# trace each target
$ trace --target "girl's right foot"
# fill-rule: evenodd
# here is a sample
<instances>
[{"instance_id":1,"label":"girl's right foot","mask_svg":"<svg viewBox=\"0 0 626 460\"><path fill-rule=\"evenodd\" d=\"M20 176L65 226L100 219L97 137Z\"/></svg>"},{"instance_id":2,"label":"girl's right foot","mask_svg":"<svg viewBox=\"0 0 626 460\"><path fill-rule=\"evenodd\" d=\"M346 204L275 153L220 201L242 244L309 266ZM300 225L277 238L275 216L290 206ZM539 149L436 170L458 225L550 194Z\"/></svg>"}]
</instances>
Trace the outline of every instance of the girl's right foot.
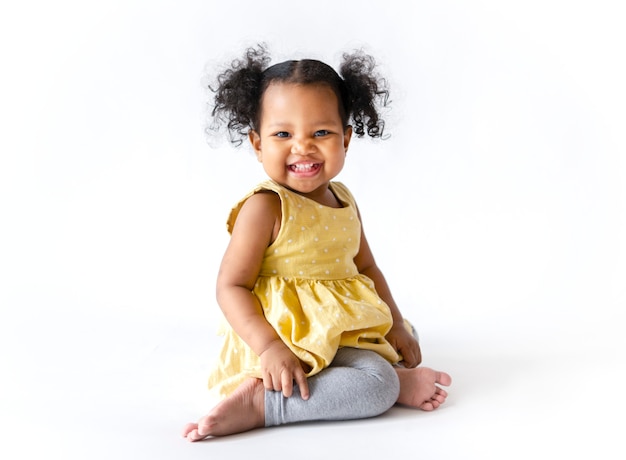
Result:
<instances>
[{"instance_id":1,"label":"girl's right foot","mask_svg":"<svg viewBox=\"0 0 626 460\"><path fill-rule=\"evenodd\" d=\"M229 396L218 404L205 416L196 423L190 423L185 426L182 435L191 441L198 441L213 436L223 436L247 431L265 426L265 411L264 405L265 389L261 380L250 378L244 382Z\"/></svg>"}]
</instances>

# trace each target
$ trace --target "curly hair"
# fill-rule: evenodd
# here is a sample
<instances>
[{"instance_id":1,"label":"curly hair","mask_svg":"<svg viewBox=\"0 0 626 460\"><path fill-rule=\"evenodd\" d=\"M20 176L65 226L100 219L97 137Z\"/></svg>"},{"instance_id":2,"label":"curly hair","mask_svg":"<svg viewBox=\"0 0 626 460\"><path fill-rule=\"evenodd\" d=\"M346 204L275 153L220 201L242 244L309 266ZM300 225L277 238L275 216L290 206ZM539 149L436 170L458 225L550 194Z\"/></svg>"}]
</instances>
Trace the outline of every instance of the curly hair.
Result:
<instances>
[{"instance_id":1,"label":"curly hair","mask_svg":"<svg viewBox=\"0 0 626 460\"><path fill-rule=\"evenodd\" d=\"M265 46L260 44L255 47L248 48L242 58L233 60L228 68L218 75L215 84L208 87L214 94L212 111L213 123L209 126L209 130L218 131L223 127L227 129L230 141L237 146L241 144L251 130L255 130L259 127L262 96L269 85L276 82L302 84L324 84L329 86L336 95L339 102L339 112L344 126L352 125L354 134L358 137L368 136L374 138L383 138L384 122L381 116L381 109L389 105L389 93L386 80L377 75L375 59L360 50L343 54L339 74L330 66L315 59L289 60L268 67L271 60Z\"/></svg>"}]
</instances>

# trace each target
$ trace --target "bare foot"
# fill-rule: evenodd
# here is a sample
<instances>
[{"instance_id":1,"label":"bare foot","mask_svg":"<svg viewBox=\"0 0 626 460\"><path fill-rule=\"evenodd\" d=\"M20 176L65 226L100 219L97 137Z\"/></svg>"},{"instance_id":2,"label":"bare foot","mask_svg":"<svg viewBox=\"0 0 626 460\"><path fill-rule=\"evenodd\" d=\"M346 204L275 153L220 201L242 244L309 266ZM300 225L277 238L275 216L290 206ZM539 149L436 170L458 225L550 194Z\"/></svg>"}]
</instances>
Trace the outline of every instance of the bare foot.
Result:
<instances>
[{"instance_id":1,"label":"bare foot","mask_svg":"<svg viewBox=\"0 0 626 460\"><path fill-rule=\"evenodd\" d=\"M251 378L242 383L231 395L219 403L205 416L196 423L190 423L185 426L182 435L191 441L198 441L211 436L223 436L251 430L265 426L264 388L262 380Z\"/></svg>"},{"instance_id":2,"label":"bare foot","mask_svg":"<svg viewBox=\"0 0 626 460\"><path fill-rule=\"evenodd\" d=\"M427 411L434 410L444 403L448 394L444 389L440 388L437 384L447 386L451 385L451 378L447 373L436 371L427 367L407 368L396 367L396 369L400 382L400 393L397 403L421 409Z\"/></svg>"}]
</instances>

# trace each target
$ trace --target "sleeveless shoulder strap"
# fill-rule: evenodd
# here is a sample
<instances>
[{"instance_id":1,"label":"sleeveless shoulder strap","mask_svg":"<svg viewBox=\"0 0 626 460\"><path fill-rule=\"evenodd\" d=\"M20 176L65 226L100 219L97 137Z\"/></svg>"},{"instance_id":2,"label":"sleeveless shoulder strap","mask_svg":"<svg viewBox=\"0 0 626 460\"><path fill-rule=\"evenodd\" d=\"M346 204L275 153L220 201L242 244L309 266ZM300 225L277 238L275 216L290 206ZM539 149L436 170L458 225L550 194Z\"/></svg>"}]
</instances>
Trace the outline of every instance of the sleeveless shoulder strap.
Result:
<instances>
[{"instance_id":1,"label":"sleeveless shoulder strap","mask_svg":"<svg viewBox=\"0 0 626 460\"><path fill-rule=\"evenodd\" d=\"M350 205L356 209L356 203L355 199L352 194L349 190L343 183L339 182L331 182L331 189L337 198L344 204Z\"/></svg>"},{"instance_id":2,"label":"sleeveless shoulder strap","mask_svg":"<svg viewBox=\"0 0 626 460\"><path fill-rule=\"evenodd\" d=\"M228 217L226 224L228 233L231 233L238 215L242 207L246 200L255 194L261 191L267 190L268 191L273 191L280 195L280 191L284 190L284 188L270 179L259 184L242 198L231 210Z\"/></svg>"}]
</instances>

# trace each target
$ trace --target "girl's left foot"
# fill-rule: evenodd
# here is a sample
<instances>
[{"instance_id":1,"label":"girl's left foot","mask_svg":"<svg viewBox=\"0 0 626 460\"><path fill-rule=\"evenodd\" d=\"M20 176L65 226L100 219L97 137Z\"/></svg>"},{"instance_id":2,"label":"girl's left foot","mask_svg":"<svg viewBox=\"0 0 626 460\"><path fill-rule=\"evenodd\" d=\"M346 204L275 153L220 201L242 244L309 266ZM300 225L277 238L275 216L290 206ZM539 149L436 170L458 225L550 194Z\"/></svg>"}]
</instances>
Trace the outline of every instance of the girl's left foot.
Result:
<instances>
[{"instance_id":1,"label":"girl's left foot","mask_svg":"<svg viewBox=\"0 0 626 460\"><path fill-rule=\"evenodd\" d=\"M397 367L396 369L400 382L400 393L397 403L421 409L427 411L434 410L444 403L447 397L448 393L437 385L449 386L451 383L451 378L447 373L434 370L426 367L408 368Z\"/></svg>"}]
</instances>

